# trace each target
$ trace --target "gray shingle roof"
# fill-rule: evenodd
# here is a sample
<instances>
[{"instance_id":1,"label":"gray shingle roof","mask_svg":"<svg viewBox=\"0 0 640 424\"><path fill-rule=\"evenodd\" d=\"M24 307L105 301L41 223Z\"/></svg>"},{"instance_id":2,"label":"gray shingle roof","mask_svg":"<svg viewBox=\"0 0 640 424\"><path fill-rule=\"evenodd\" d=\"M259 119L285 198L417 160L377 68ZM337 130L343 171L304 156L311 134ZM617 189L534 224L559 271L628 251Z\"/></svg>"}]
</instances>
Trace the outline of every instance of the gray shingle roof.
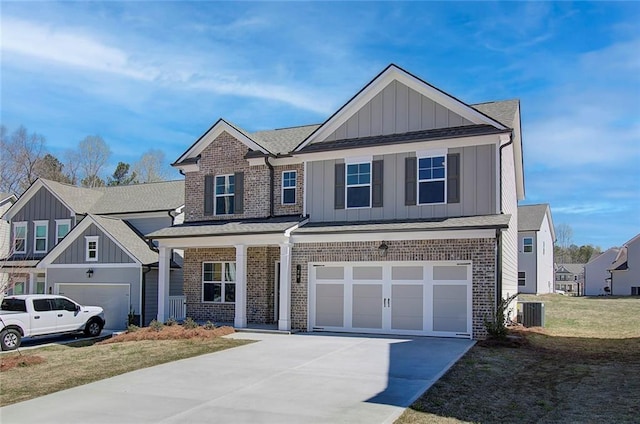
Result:
<instances>
[{"instance_id":1,"label":"gray shingle roof","mask_svg":"<svg viewBox=\"0 0 640 424\"><path fill-rule=\"evenodd\" d=\"M558 270L557 268L556 272L561 272L563 271L559 270L561 267L565 268L569 273L578 275L584 273L584 264L575 264L566 263L562 264L557 264Z\"/></svg>"},{"instance_id":2,"label":"gray shingle roof","mask_svg":"<svg viewBox=\"0 0 640 424\"><path fill-rule=\"evenodd\" d=\"M515 128L517 116L516 112L517 112L519 105L519 99L511 99L509 100L488 102L470 105L472 107L482 113L494 119L510 128Z\"/></svg>"},{"instance_id":3,"label":"gray shingle roof","mask_svg":"<svg viewBox=\"0 0 640 424\"><path fill-rule=\"evenodd\" d=\"M220 236L262 234L276 234L281 233L301 222L302 218L282 217L284 218L268 218L260 220L230 221L210 221L199 223L192 223L179 225L158 230L147 235L146 237L152 239L187 237Z\"/></svg>"},{"instance_id":4,"label":"gray shingle roof","mask_svg":"<svg viewBox=\"0 0 640 424\"><path fill-rule=\"evenodd\" d=\"M272 153L277 154L285 154L290 152L320 126L320 124L313 124L315 125L310 125L254 132L249 137Z\"/></svg>"},{"instance_id":5,"label":"gray shingle roof","mask_svg":"<svg viewBox=\"0 0 640 424\"><path fill-rule=\"evenodd\" d=\"M526 205L518 206L518 231L539 231L549 206L548 204L538 204L536 205Z\"/></svg>"},{"instance_id":6,"label":"gray shingle roof","mask_svg":"<svg viewBox=\"0 0 640 424\"><path fill-rule=\"evenodd\" d=\"M353 222L331 223L325 223L319 222L306 224L295 230L292 234L316 234L339 233L368 232L397 231L429 231L446 230L469 229L491 229L504 228L508 227L511 215L487 215L483 216L460 217L431 220L391 221L363 222L359 223Z\"/></svg>"},{"instance_id":7,"label":"gray shingle roof","mask_svg":"<svg viewBox=\"0 0 640 424\"><path fill-rule=\"evenodd\" d=\"M88 213L97 214L129 213L134 212L144 212L176 209L184 204L184 180L170 181L153 183L93 188L84 188L61 183L49 180L42 179L43 183L77 213L84 214Z\"/></svg>"},{"instance_id":8,"label":"gray shingle roof","mask_svg":"<svg viewBox=\"0 0 640 424\"><path fill-rule=\"evenodd\" d=\"M1 202L13 196L15 196L14 195L10 193L0 192L0 202Z\"/></svg>"},{"instance_id":9,"label":"gray shingle roof","mask_svg":"<svg viewBox=\"0 0 640 424\"><path fill-rule=\"evenodd\" d=\"M89 215L92 219L122 246L135 258L143 264L148 265L158 262L158 253L151 249L145 240L135 231L121 219L106 217L95 215Z\"/></svg>"}]
</instances>

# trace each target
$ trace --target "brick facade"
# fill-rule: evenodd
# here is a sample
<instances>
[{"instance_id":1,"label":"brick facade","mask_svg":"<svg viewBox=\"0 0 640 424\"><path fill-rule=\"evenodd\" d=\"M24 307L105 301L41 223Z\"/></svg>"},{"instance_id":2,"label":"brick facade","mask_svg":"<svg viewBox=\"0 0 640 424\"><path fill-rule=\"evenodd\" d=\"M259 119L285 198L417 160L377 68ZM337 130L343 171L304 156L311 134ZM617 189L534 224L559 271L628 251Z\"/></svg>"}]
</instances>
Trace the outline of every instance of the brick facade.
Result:
<instances>
[{"instance_id":1,"label":"brick facade","mask_svg":"<svg viewBox=\"0 0 640 424\"><path fill-rule=\"evenodd\" d=\"M303 164L293 164L291 165L274 167L274 215L278 216L283 215L302 215L303 211L303 189L304 169ZM294 169L297 173L296 178L296 203L291 205L282 205L282 175L283 171L290 171Z\"/></svg>"},{"instance_id":2,"label":"brick facade","mask_svg":"<svg viewBox=\"0 0 640 424\"><path fill-rule=\"evenodd\" d=\"M493 302L495 290L495 239L464 239L460 240L425 240L385 241L389 248L386 257L381 257L377 250L381 242L344 242L297 244L293 247L292 258L292 276L295 276L296 265L301 265L301 280L299 284L295 283L295 277L292 277L291 311L292 328L296 329L307 330L308 306L308 262L329 262L402 261L433 261L472 260L472 297L473 307L472 330L474 339L484 339L487 335L484 325L484 317L490 315L494 307Z\"/></svg>"}]
</instances>

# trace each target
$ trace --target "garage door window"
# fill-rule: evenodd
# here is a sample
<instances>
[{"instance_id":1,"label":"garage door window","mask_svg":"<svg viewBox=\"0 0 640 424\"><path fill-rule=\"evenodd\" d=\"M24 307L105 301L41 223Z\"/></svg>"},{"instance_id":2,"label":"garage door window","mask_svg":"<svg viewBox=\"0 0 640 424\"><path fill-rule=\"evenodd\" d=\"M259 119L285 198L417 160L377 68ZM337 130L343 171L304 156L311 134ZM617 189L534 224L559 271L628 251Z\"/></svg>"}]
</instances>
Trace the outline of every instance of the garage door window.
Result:
<instances>
[{"instance_id":1,"label":"garage door window","mask_svg":"<svg viewBox=\"0 0 640 424\"><path fill-rule=\"evenodd\" d=\"M235 303L235 297L236 267L234 262L203 262L203 291L202 295L203 302L228 303Z\"/></svg>"}]
</instances>

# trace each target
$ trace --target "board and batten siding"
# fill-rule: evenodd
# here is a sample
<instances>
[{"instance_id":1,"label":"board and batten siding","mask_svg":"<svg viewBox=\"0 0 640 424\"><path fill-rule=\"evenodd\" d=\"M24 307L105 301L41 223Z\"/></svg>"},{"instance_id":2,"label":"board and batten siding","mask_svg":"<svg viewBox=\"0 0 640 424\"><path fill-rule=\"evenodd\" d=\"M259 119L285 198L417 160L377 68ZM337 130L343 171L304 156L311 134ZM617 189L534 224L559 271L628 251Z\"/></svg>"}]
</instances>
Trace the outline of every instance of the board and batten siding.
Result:
<instances>
[{"instance_id":1,"label":"board and batten siding","mask_svg":"<svg viewBox=\"0 0 640 424\"><path fill-rule=\"evenodd\" d=\"M149 325L151 321L157 318L158 306L158 269L153 269L145 274L144 279L145 284L143 292L144 298L144 324L145 326ZM169 296L183 296L183 277L182 270L172 269L170 273L170 277Z\"/></svg>"},{"instance_id":2,"label":"board and batten siding","mask_svg":"<svg viewBox=\"0 0 640 424\"><path fill-rule=\"evenodd\" d=\"M46 254L33 254L34 246L34 221L48 221L47 250L49 251L56 245L56 219L71 219L71 225L73 225L73 213L48 190L42 186L33 196L12 218L12 222L28 222L28 227L26 245L26 255L14 254L14 257L18 258L26 256L30 258L42 258Z\"/></svg>"},{"instance_id":3,"label":"board and batten siding","mask_svg":"<svg viewBox=\"0 0 640 424\"><path fill-rule=\"evenodd\" d=\"M71 245L66 248L53 262L53 264L82 264L111 263L134 263L135 261L124 251L106 235L94 224L90 224L82 234L78 235ZM98 261L86 261L86 253L85 236L99 236L98 245Z\"/></svg>"},{"instance_id":4,"label":"board and batten siding","mask_svg":"<svg viewBox=\"0 0 640 424\"><path fill-rule=\"evenodd\" d=\"M131 219L124 217L123 219L127 221L130 224L138 231L142 234L145 235L158 230L169 227L173 224L173 219L168 215L165 217L141 218L137 218Z\"/></svg>"},{"instance_id":5,"label":"board and batten siding","mask_svg":"<svg viewBox=\"0 0 640 424\"><path fill-rule=\"evenodd\" d=\"M397 81L393 81L368 102L356 113L325 139L327 141L361 137L404 133L414 131L463 126L474 124L462 117L405 85Z\"/></svg>"},{"instance_id":6,"label":"board and batten siding","mask_svg":"<svg viewBox=\"0 0 640 424\"><path fill-rule=\"evenodd\" d=\"M483 215L495 213L496 195L495 170L496 165L495 145L477 145L447 150L449 154L460 154L460 202L435 205L405 205L405 157L415 156L415 152L408 152L374 156L373 160L383 160L383 207L351 209L335 209L334 205L335 165L343 160L331 160L308 162L308 171L307 203L311 222L388 220L395 219L411 219Z\"/></svg>"}]
</instances>

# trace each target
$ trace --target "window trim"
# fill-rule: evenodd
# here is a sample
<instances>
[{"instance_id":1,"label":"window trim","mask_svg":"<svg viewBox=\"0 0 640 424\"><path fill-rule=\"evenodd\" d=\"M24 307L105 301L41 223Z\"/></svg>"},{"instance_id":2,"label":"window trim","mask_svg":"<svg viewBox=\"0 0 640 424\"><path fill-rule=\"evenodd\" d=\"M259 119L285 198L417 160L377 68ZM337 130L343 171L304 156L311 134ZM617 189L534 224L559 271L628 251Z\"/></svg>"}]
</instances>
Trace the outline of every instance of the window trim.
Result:
<instances>
[{"instance_id":1,"label":"window trim","mask_svg":"<svg viewBox=\"0 0 640 424\"><path fill-rule=\"evenodd\" d=\"M236 301L230 302L226 301L226 284L237 284L237 277L235 281L226 281L225 278L226 275L225 270L225 265L232 263L235 265L237 263L234 261L203 261L201 264L201 303L212 304L228 304L235 305ZM221 301L213 301L215 300L207 301L204 300L204 290L205 284L221 284ZM206 272L204 270L205 264L221 264L221 281L210 280L212 281L205 281L204 277Z\"/></svg>"},{"instance_id":2,"label":"window trim","mask_svg":"<svg viewBox=\"0 0 640 424\"><path fill-rule=\"evenodd\" d=\"M85 261L90 262L97 262L99 257L99 236L85 236ZM90 242L95 242L95 249L90 249L89 246ZM95 257L93 258L90 257L90 251L93 251L91 250L95 250Z\"/></svg>"},{"instance_id":3,"label":"window trim","mask_svg":"<svg viewBox=\"0 0 640 424\"><path fill-rule=\"evenodd\" d=\"M448 188L447 185L447 172L448 162L447 158L448 154L448 150L435 150L431 151L420 151L416 152L416 206L429 205L438 205L447 204L448 200L447 195ZM436 158L438 157L443 157L444 171L444 176L440 178L420 179L420 159ZM420 202L420 189L421 183L428 182L436 182L441 180L444 184L443 189L443 202L423 203Z\"/></svg>"},{"instance_id":4,"label":"window trim","mask_svg":"<svg viewBox=\"0 0 640 424\"><path fill-rule=\"evenodd\" d=\"M233 215L235 212L235 173L229 174L214 175L213 188L214 201L213 208L214 216L224 216ZM220 177L224 177L226 183L229 177L234 177L234 192L231 194L220 194L222 195L217 194L217 179ZM217 197L234 197L234 207L230 213L218 213L217 208Z\"/></svg>"},{"instance_id":5,"label":"window trim","mask_svg":"<svg viewBox=\"0 0 640 424\"><path fill-rule=\"evenodd\" d=\"M523 253L533 253L534 249L533 248L533 237L523 237L522 241L522 245ZM526 249L529 245L531 249L532 250L528 251ZM527 242L525 241L530 240L530 244L525 243Z\"/></svg>"},{"instance_id":6,"label":"window trim","mask_svg":"<svg viewBox=\"0 0 640 424\"><path fill-rule=\"evenodd\" d=\"M298 181L297 176L297 170L283 170L281 178L281 205L293 205L297 204L297 185ZM292 173L294 176L294 186L290 187L285 187L285 174ZM285 202L285 195L284 197L285 190L293 190L294 194L294 199L293 203Z\"/></svg>"},{"instance_id":7,"label":"window trim","mask_svg":"<svg viewBox=\"0 0 640 424\"><path fill-rule=\"evenodd\" d=\"M372 198L373 176L373 171L372 158L363 159L358 157L357 159L350 161L345 161L345 184L344 188L345 194L345 199L344 203L347 210L367 209L372 209ZM364 164L369 164L369 184L349 184L348 179L348 169L350 165L361 165ZM369 206L361 206L349 207L348 202L348 198L349 188L358 187L366 187L367 185L369 188Z\"/></svg>"},{"instance_id":8,"label":"window trim","mask_svg":"<svg viewBox=\"0 0 640 424\"><path fill-rule=\"evenodd\" d=\"M33 241L33 253L46 253L48 250L48 242L49 220L36 220L32 222L34 226ZM45 228L45 233L44 237L37 237L37 228L42 226L46 227ZM44 250L37 250L37 241L40 239L44 239Z\"/></svg>"},{"instance_id":9,"label":"window trim","mask_svg":"<svg viewBox=\"0 0 640 424\"><path fill-rule=\"evenodd\" d=\"M57 219L55 220L56 224L55 242L55 246L56 245L60 243L65 236L71 232L71 219ZM62 225L66 225L64 224L68 225L68 230L66 234L61 238L59 238L59 227Z\"/></svg>"},{"instance_id":10,"label":"window trim","mask_svg":"<svg viewBox=\"0 0 640 424\"><path fill-rule=\"evenodd\" d=\"M28 227L28 223L25 221L21 221L19 222L13 222L13 243L12 247L13 249L13 253L22 254L27 254ZM24 228L24 238L21 238L21 240L24 240L24 250L16 250L16 229L20 227Z\"/></svg>"},{"instance_id":11,"label":"window trim","mask_svg":"<svg viewBox=\"0 0 640 424\"><path fill-rule=\"evenodd\" d=\"M526 271L518 271L518 286L521 287L526 286ZM523 284L520 284L521 281L523 281ZM522 273L522 278L521 276Z\"/></svg>"}]
</instances>

